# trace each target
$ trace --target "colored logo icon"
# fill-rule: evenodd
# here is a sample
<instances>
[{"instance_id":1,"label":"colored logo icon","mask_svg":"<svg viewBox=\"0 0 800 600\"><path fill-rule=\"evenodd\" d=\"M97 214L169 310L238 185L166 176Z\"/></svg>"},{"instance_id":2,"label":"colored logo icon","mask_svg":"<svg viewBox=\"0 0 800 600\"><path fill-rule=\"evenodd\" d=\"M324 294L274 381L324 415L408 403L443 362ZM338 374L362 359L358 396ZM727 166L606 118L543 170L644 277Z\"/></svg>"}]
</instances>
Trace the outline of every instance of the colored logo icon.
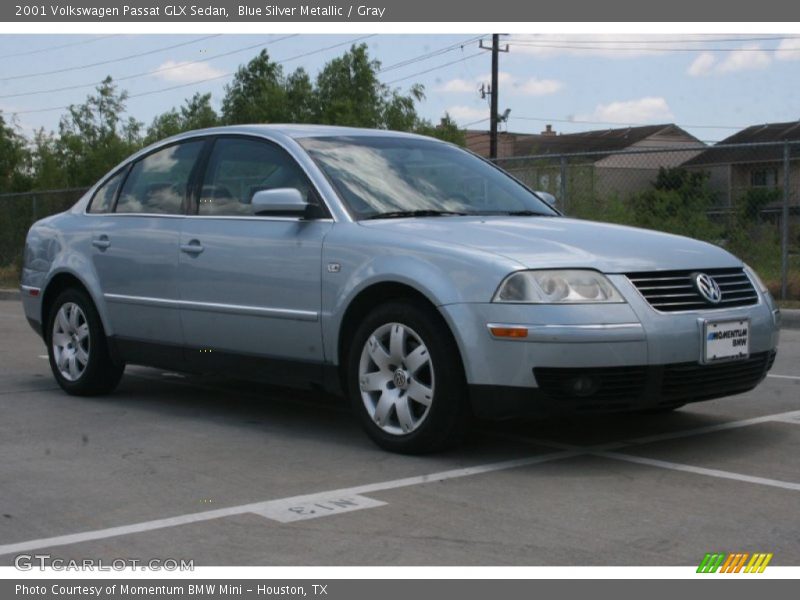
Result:
<instances>
[{"instance_id":1,"label":"colored logo icon","mask_svg":"<svg viewBox=\"0 0 800 600\"><path fill-rule=\"evenodd\" d=\"M763 573L773 556L773 553L706 553L703 559L697 569L696 573Z\"/></svg>"}]
</instances>

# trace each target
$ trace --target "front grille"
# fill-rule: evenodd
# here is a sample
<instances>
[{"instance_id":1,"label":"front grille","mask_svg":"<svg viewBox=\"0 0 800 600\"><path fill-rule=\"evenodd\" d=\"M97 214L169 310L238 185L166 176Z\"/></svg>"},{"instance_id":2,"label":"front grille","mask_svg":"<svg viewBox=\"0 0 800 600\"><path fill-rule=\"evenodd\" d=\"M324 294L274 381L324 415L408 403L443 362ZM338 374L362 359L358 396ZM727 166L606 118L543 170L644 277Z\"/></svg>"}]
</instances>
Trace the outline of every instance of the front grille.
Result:
<instances>
[{"instance_id":1,"label":"front grille","mask_svg":"<svg viewBox=\"0 0 800 600\"><path fill-rule=\"evenodd\" d=\"M726 308L751 305L757 303L758 296L749 279L741 268L730 268L688 271L667 271L632 273L626 275L633 284L653 308L665 312L705 309ZM721 301L717 304L707 302L700 294L695 286L692 275L700 272L709 275L717 284L722 292Z\"/></svg>"},{"instance_id":2,"label":"front grille","mask_svg":"<svg viewBox=\"0 0 800 600\"><path fill-rule=\"evenodd\" d=\"M661 399L662 404L696 401L730 394L755 387L766 374L774 360L774 353L766 352L752 355L747 359L718 364L702 365L694 363L675 364L665 366L663 372Z\"/></svg>"}]
</instances>

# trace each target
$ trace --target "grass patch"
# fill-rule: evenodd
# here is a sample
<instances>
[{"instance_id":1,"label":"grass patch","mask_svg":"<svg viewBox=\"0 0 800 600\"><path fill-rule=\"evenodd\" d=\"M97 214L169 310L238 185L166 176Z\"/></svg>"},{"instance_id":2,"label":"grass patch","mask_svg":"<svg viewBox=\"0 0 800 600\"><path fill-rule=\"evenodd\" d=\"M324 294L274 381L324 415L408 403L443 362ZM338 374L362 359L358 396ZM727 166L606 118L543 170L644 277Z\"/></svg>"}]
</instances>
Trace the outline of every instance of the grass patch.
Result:
<instances>
[{"instance_id":1,"label":"grass patch","mask_svg":"<svg viewBox=\"0 0 800 600\"><path fill-rule=\"evenodd\" d=\"M17 289L19 286L19 272L16 265L9 265L7 266L0 266L0 289Z\"/></svg>"}]
</instances>

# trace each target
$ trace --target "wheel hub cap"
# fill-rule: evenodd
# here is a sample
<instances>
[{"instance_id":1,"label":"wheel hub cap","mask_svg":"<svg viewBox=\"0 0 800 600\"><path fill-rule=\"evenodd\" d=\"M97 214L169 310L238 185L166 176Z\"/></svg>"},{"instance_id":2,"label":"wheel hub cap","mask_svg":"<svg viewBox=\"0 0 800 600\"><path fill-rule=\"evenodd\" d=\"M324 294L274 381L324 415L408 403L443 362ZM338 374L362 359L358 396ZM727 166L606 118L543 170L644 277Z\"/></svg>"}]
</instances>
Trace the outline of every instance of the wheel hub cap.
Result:
<instances>
[{"instance_id":1,"label":"wheel hub cap","mask_svg":"<svg viewBox=\"0 0 800 600\"><path fill-rule=\"evenodd\" d=\"M412 432L420 426L427 417L434 397L434 370L430 355L421 337L408 326L398 323L387 323L377 328L367 340L362 350L359 366L359 383L362 400L371 420L385 432L394 435L404 435Z\"/></svg>"},{"instance_id":2,"label":"wheel hub cap","mask_svg":"<svg viewBox=\"0 0 800 600\"><path fill-rule=\"evenodd\" d=\"M88 323L82 310L77 304L69 302L61 306L57 313L53 323L52 336L52 348L54 361L60 375L69 381L75 381L80 378L88 365L90 349L90 340Z\"/></svg>"}]
</instances>

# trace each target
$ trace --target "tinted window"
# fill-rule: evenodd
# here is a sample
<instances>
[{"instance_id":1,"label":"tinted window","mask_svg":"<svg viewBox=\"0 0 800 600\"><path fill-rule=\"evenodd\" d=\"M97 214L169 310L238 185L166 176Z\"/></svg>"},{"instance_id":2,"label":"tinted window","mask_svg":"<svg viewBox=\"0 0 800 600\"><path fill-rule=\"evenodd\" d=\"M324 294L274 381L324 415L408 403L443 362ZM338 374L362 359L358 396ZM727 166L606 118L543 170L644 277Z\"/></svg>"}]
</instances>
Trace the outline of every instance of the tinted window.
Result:
<instances>
[{"instance_id":1,"label":"tinted window","mask_svg":"<svg viewBox=\"0 0 800 600\"><path fill-rule=\"evenodd\" d=\"M306 176L297 163L283 150L269 143L245 138L223 138L216 141L211 155L201 191L198 214L219 216L234 215L253 215L252 206L252 197L257 191L280 188L297 188L312 203L311 188Z\"/></svg>"},{"instance_id":2,"label":"tinted window","mask_svg":"<svg viewBox=\"0 0 800 600\"><path fill-rule=\"evenodd\" d=\"M123 186L116 208L116 213L140 213L179 214L183 212L182 206L187 194L190 175L204 143L200 140L173 145L153 153L147 156L134 164Z\"/></svg>"},{"instance_id":3,"label":"tinted window","mask_svg":"<svg viewBox=\"0 0 800 600\"><path fill-rule=\"evenodd\" d=\"M107 213L112 212L117 190L122 180L125 170L113 176L95 192L89 210L90 213Z\"/></svg>"},{"instance_id":4,"label":"tinted window","mask_svg":"<svg viewBox=\"0 0 800 600\"><path fill-rule=\"evenodd\" d=\"M530 212L543 215L558 214L534 194L501 170L463 150L431 140L394 137L354 137L309 138L298 140L333 183L343 201L357 218L367 218L398 211L445 211L469 214L505 214L517 212Z\"/></svg>"}]
</instances>

